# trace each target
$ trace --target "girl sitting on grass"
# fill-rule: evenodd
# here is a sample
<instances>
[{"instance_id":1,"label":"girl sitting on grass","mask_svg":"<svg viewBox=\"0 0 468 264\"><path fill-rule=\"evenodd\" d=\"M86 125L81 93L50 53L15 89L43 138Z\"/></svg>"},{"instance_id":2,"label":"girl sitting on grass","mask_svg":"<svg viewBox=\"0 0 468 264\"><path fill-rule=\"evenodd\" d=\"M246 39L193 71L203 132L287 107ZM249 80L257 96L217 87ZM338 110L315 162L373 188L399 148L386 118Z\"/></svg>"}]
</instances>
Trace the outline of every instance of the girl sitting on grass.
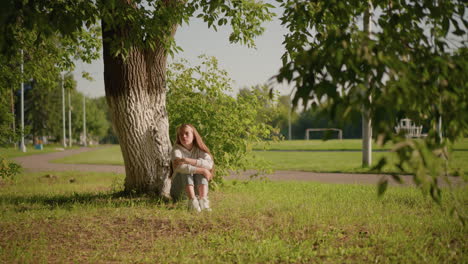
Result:
<instances>
[{"instance_id":1,"label":"girl sitting on grass","mask_svg":"<svg viewBox=\"0 0 468 264\"><path fill-rule=\"evenodd\" d=\"M208 148L203 141L201 137L193 125L189 124L183 124L177 128L176 139L176 143L173 148L171 154L171 159L173 164L174 172L172 179L176 179L178 177L182 177L182 182L185 183L185 189L188 199L188 209L199 212L203 210L211 211L207 194L208 194L208 182L213 176L213 170L214 164L212 156ZM198 200L195 194L194 185L197 189L198 193Z\"/></svg>"}]
</instances>

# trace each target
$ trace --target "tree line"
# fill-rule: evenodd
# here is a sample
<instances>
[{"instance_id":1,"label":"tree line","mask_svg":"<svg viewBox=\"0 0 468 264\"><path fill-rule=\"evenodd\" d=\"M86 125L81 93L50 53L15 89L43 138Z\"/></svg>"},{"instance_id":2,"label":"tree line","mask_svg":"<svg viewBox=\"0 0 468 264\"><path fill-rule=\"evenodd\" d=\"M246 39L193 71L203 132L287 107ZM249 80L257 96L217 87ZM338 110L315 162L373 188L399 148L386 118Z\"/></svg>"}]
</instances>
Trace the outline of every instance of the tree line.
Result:
<instances>
[{"instance_id":1,"label":"tree line","mask_svg":"<svg viewBox=\"0 0 468 264\"><path fill-rule=\"evenodd\" d=\"M54 82L46 83L33 79L24 84L24 113L25 137L29 143L47 142L61 144L63 141L63 112L62 76L57 75ZM66 135L67 141L69 134L69 118L68 111L71 110L71 130L73 144L83 144L84 123L82 119L86 118L86 131L88 143L117 143L115 136L111 128L111 123L106 104L105 97L95 98L91 98L87 97L76 89L76 82L71 74L67 74L63 83L65 90L65 119ZM17 143L20 131L21 114L20 95L21 91L19 88L3 89L4 97L4 103L0 109L0 125L5 133L0 134L0 140L3 146L11 146ZM69 105L68 97L69 93L71 101ZM83 111L86 111L86 117L83 116ZM85 105L83 105L83 97L85 97Z\"/></svg>"},{"instance_id":2,"label":"tree line","mask_svg":"<svg viewBox=\"0 0 468 264\"><path fill-rule=\"evenodd\" d=\"M346 119L338 120L334 120L329 117L324 107L313 107L309 106L304 108L298 108L292 103L293 98L288 95L282 95L275 93L269 85L265 84L251 87L245 87L239 90L238 97L250 95L256 95L261 102L263 109L257 120L269 124L273 129L271 139L276 138L285 140L289 139L289 130L291 124L291 139L294 140L306 139L305 131L309 128L337 128L343 130L343 138L362 138L362 125L360 117L360 113L356 111ZM309 139L332 139L337 138L336 133L322 132L317 132L309 135Z\"/></svg>"},{"instance_id":3,"label":"tree line","mask_svg":"<svg viewBox=\"0 0 468 264\"><path fill-rule=\"evenodd\" d=\"M59 144L63 141L62 81L65 89L65 101L66 137L68 137L68 112L70 108L68 101L68 92L71 96L71 119L72 135L74 144L83 144L83 97L85 97L86 117L86 128L88 143L95 144L118 144L118 139L112 128L110 115L105 97L91 98L78 91L73 74L66 74L63 81L62 76L57 75L52 84L33 80L25 84L25 106L24 113L25 117L26 137L30 142L45 137L49 143ZM255 120L260 124L265 124L271 127L270 134L264 134L262 139L289 139L289 124L291 124L292 139L304 139L306 128L336 128L343 129L343 138L361 138L361 121L357 112L355 118L341 122L333 121L318 109L311 108L304 110L293 109L291 98L287 95L271 94L269 85L264 84L240 89L237 95L230 99L236 101L248 101L251 96L260 104L257 104ZM185 116L185 123L200 115L203 110L197 109L196 105L185 105L180 103L193 91L180 92L183 85L182 76L177 75L177 79L172 80L168 97L171 104L168 110L170 119L176 119L170 124L177 123L179 114ZM3 98L5 102L0 109L1 116L6 117L13 114L14 118L3 118L0 125L7 131L20 131L20 88L7 90ZM221 84L216 84L209 89L220 89L215 97L230 97L222 93L227 91L227 85ZM10 134L4 134L1 139L4 145L14 144L17 139ZM336 135L329 135L325 133L314 133L309 136L314 139L336 138ZM211 116L206 116L196 122L203 127L212 127L206 124L212 120ZM191 68L187 63L176 63L170 67L175 68L180 67ZM210 58L203 56L206 60L217 63L216 58ZM205 94L198 91L194 93L205 98ZM229 118L230 114L226 113L222 118ZM175 132L175 127L171 125L171 132ZM216 64L211 66L219 71ZM220 75L213 75L214 78L220 78ZM187 109L181 109L182 105Z\"/></svg>"},{"instance_id":4,"label":"tree line","mask_svg":"<svg viewBox=\"0 0 468 264\"><path fill-rule=\"evenodd\" d=\"M327 115L324 107L310 107L299 110L295 108L289 95L281 95L277 93L272 93L270 86L264 84L240 89L234 100L243 100L253 96L259 102L255 121L271 126L271 134L263 138L267 140L275 138L280 139L289 139L289 125L291 124L291 139L306 139L305 130L309 128L335 128L342 129L344 138L362 138L362 122L359 111L355 111L344 120L334 120ZM63 81L61 75L56 75L52 82L32 79L25 84L25 115L26 137L32 141L36 138L46 136L49 142L58 143L63 141L62 110L62 93L61 89L62 81L65 89L66 134L68 138L68 93L71 93L71 114L73 142L81 143L83 131L83 94L76 89L76 82L72 74L66 74ZM105 97L93 98L86 97L86 125L88 141L104 144L118 144L118 139L112 128L110 114ZM19 131L20 115L20 90L18 84L17 88L3 89L2 104L0 111L2 131ZM185 85L183 81L183 74L179 75L169 72L170 76L178 77L170 82L168 99L176 106L187 96L179 91ZM189 112L196 116L200 115L196 106L192 105L184 109L169 107L169 117L181 115L176 111ZM336 134L324 132L317 132L309 135L311 139L336 138ZM221 90L215 96L227 96L221 93L233 89L228 85L220 83L210 87ZM3 144L14 143L15 137L8 133L3 133L0 140ZM223 72L218 68L216 58L210 58L202 56L207 62L211 61L212 70ZM190 68L189 64L185 61L169 66L173 69L180 68ZM209 75L213 78L230 78L226 75L221 77L219 73ZM212 118L205 116L206 120L198 120L201 125ZM430 124L426 121L424 125L425 132ZM395 125L398 120L389 120ZM405 113L400 113L399 117L403 118ZM190 117L186 115L188 123ZM171 126L172 132L176 129ZM197 86L203 82L198 81ZM205 96L203 92L199 96ZM224 118L229 118L227 114Z\"/></svg>"}]
</instances>

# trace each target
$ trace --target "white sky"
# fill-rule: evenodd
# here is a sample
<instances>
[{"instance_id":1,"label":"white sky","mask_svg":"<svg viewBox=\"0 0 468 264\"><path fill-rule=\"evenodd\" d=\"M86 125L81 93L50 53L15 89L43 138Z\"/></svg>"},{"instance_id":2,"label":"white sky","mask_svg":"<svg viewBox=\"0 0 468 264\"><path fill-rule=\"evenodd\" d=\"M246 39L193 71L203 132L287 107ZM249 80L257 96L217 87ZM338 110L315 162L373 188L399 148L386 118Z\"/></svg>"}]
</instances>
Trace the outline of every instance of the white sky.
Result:
<instances>
[{"instance_id":1,"label":"white sky","mask_svg":"<svg viewBox=\"0 0 468 264\"><path fill-rule=\"evenodd\" d=\"M248 48L239 44L230 44L228 39L230 31L229 27L225 27L219 28L217 32L212 29L208 29L207 24L199 19L195 19L191 20L190 25L184 25L178 29L175 37L177 43L184 51L177 54L173 59L169 58L169 62L173 60L184 58L188 60L192 66L198 65L199 61L197 57L202 54L218 58L220 68L226 70L229 76L234 82L235 93L241 88L268 83L271 77L278 73L281 63L281 57L284 52L284 48L282 44L283 36L286 32L277 17L273 21L263 24L266 28L264 34L255 40L257 49ZM88 96L93 97L104 96L103 65L102 59L94 61L92 64L77 63L74 75L78 83L78 91L83 92ZM95 81L90 81L81 78L80 72L83 70L89 72ZM281 94L289 94L289 88L285 85L274 85Z\"/></svg>"}]
</instances>

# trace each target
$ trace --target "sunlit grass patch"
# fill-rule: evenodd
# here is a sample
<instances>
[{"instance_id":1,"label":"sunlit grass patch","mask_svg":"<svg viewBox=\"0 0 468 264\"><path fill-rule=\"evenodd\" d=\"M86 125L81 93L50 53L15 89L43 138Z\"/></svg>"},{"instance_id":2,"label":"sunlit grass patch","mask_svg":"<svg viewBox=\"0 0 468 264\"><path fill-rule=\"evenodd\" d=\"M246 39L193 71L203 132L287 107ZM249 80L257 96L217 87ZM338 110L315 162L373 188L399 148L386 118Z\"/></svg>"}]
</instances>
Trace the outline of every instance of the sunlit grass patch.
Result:
<instances>
[{"instance_id":1,"label":"sunlit grass patch","mask_svg":"<svg viewBox=\"0 0 468 264\"><path fill-rule=\"evenodd\" d=\"M362 139L349 139L337 140L339 139L321 140L314 139L312 140L284 140L275 142L273 141L267 141L256 143L252 146L254 150L277 150L300 151L336 151L340 150L345 151L362 151ZM459 150L468 151L468 138L460 139L452 146L454 150ZM380 146L374 143L373 141L372 146L373 150L381 151L384 150L391 150L394 144L388 143L384 146Z\"/></svg>"},{"instance_id":2,"label":"sunlit grass patch","mask_svg":"<svg viewBox=\"0 0 468 264\"><path fill-rule=\"evenodd\" d=\"M119 145L114 145L102 148L91 151L80 153L51 161L57 163L82 164L92 164L115 165L122 165L124 164L122 155L121 150Z\"/></svg>"},{"instance_id":3,"label":"sunlit grass patch","mask_svg":"<svg viewBox=\"0 0 468 264\"><path fill-rule=\"evenodd\" d=\"M0 147L0 157L4 157L9 159L17 157L28 156L33 155L50 153L54 152L58 152L71 149L77 149L83 147L79 145L74 145L71 147L63 148L63 146L59 144L44 144L42 150L38 149L35 149L34 145L27 145L26 148L26 152L22 152L19 148L9 147ZM105 146L107 145L89 145L88 148L95 148Z\"/></svg>"},{"instance_id":4,"label":"sunlit grass patch","mask_svg":"<svg viewBox=\"0 0 468 264\"><path fill-rule=\"evenodd\" d=\"M311 140L284 140L275 142L273 141L267 141L256 143L252 146L254 150L268 150L311 151L318 151L331 150L336 151L340 150L353 151L360 151L362 148L362 139L348 139L340 140L336 139L324 140L313 139ZM373 150L389 150L392 146L389 144L383 147L379 146L373 146Z\"/></svg>"},{"instance_id":5,"label":"sunlit grass patch","mask_svg":"<svg viewBox=\"0 0 468 264\"><path fill-rule=\"evenodd\" d=\"M349 172L353 173L362 172L366 173L371 172L370 168L362 168L362 154L359 152L298 152L290 151L286 152L264 151L256 151L252 154L267 160L275 170L293 170L319 172ZM451 162L449 165L450 173L460 170L468 172L468 151L457 151L452 154ZM383 157L387 158L388 166L384 167L384 172L393 172L398 173L399 171L394 164L398 161L395 153L391 152L373 152L373 167Z\"/></svg>"},{"instance_id":6,"label":"sunlit grass patch","mask_svg":"<svg viewBox=\"0 0 468 264\"><path fill-rule=\"evenodd\" d=\"M32 145L28 145L27 147L26 145L27 151L23 153L20 149L16 148L9 147L5 148L5 147L0 148L0 156L11 159L12 158L24 156L34 155L39 154L43 154L60 151L63 148L57 145L44 145L43 149L42 150L36 149Z\"/></svg>"},{"instance_id":7,"label":"sunlit grass patch","mask_svg":"<svg viewBox=\"0 0 468 264\"><path fill-rule=\"evenodd\" d=\"M449 214L448 209L456 200L465 212L468 201L468 193L466 187L457 188L452 195L444 191L442 208L437 205L428 197L424 197L419 190L411 187L390 187L384 197L378 199L375 186L322 184L311 182L229 181L217 191L209 193L213 209L211 213L194 214L186 211L186 201L165 204L151 197L123 197L115 194L121 189L123 175L108 173L50 172L22 174L11 184L0 187L0 262L83 262L196 263L206 262L279 263L366 263L370 262L389 263L417 262L432 263L463 263L467 261L468 230Z\"/></svg>"},{"instance_id":8,"label":"sunlit grass patch","mask_svg":"<svg viewBox=\"0 0 468 264\"><path fill-rule=\"evenodd\" d=\"M275 170L292 170L318 172L369 173L371 168L362 168L362 153L358 151L349 152L345 151L320 151L316 152L304 151L254 151L251 154L262 158L270 163ZM70 156L53 161L59 163L82 164L124 165L123 159L119 146L113 146ZM449 166L452 174L462 171L468 174L468 151L454 151ZM390 165L385 168L383 172L400 172L394 165L397 161L396 154L391 152L373 152L373 165L376 165L381 157L386 157ZM318 144L323 141L318 141L313 144ZM346 140L353 142L356 140Z\"/></svg>"}]
</instances>

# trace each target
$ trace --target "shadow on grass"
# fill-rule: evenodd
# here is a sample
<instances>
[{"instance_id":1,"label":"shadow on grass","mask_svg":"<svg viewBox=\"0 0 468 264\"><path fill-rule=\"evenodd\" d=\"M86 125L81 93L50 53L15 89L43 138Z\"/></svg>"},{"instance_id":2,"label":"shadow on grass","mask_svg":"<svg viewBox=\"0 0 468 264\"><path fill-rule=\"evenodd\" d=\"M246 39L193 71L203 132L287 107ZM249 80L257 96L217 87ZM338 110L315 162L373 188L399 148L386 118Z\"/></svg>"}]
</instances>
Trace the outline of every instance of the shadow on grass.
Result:
<instances>
[{"instance_id":1,"label":"shadow on grass","mask_svg":"<svg viewBox=\"0 0 468 264\"><path fill-rule=\"evenodd\" d=\"M264 149L255 149L255 148L252 150L262 152L260 151L271 152L362 152L362 149L345 149L347 148L339 149L290 149L280 149L276 148ZM389 149L375 149L371 151L374 152L391 152L391 150Z\"/></svg>"},{"instance_id":2,"label":"shadow on grass","mask_svg":"<svg viewBox=\"0 0 468 264\"><path fill-rule=\"evenodd\" d=\"M162 206L172 208L171 204L174 204L157 197L146 195L131 195L121 192L113 192L109 193L75 193L71 194L43 195L0 195L0 204L4 206L10 205L15 206L15 210L19 212L48 209L52 210L59 209L71 209L77 206L108 207L115 208L124 207L147 206Z\"/></svg>"}]
</instances>

